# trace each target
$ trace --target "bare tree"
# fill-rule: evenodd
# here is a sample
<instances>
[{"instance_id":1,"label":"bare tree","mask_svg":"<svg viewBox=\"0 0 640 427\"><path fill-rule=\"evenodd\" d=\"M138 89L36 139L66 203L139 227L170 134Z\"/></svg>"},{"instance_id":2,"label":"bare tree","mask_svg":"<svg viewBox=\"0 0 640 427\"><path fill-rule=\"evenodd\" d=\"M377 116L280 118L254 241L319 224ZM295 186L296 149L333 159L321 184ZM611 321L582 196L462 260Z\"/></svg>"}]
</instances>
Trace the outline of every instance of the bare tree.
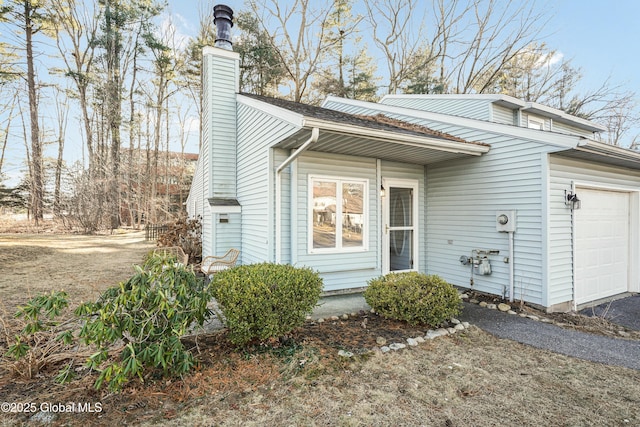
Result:
<instances>
[{"instance_id":1,"label":"bare tree","mask_svg":"<svg viewBox=\"0 0 640 427\"><path fill-rule=\"evenodd\" d=\"M377 2L365 2L367 14L365 18L370 26L374 43L381 51L387 66L388 80L387 94L396 94L417 68L434 59L424 57L424 53L430 54L431 50L430 44L425 41L424 18L420 17L421 3L417 0L384 0Z\"/></svg>"},{"instance_id":2,"label":"bare tree","mask_svg":"<svg viewBox=\"0 0 640 427\"><path fill-rule=\"evenodd\" d=\"M294 0L290 5L283 5L279 0L250 0L249 5L265 31L270 35L270 42L280 57L288 79L289 92L288 96L297 103L304 99L311 84L312 77L317 70L322 61L325 50L332 48L336 42L329 41L327 34L327 21L332 7L328 0L317 1L305 0Z\"/></svg>"},{"instance_id":3,"label":"bare tree","mask_svg":"<svg viewBox=\"0 0 640 427\"><path fill-rule=\"evenodd\" d=\"M14 117L14 111L17 104L18 97L19 93L18 90L15 90L10 102L10 106L8 110L7 118L5 124L5 125L0 134L1 142L2 146L0 154L0 181L2 177L2 170L4 163L7 145L8 143L10 130L12 121Z\"/></svg>"},{"instance_id":4,"label":"bare tree","mask_svg":"<svg viewBox=\"0 0 640 427\"><path fill-rule=\"evenodd\" d=\"M16 18L21 20L21 28L24 32L24 42L26 54L27 70L26 78L29 101L29 121L31 148L31 159L30 163L31 175L31 211L36 224L43 218L44 188L44 180L42 160L42 142L40 138L40 128L38 112L38 90L36 82L36 73L34 65L33 37L40 29L39 22L41 18L39 7L40 3L34 3L30 0L16 2ZM23 9L18 13L19 5Z\"/></svg>"},{"instance_id":5,"label":"bare tree","mask_svg":"<svg viewBox=\"0 0 640 427\"><path fill-rule=\"evenodd\" d=\"M450 74L455 84L454 93L467 93L472 92L483 93L490 91L496 79L513 58L536 41L544 21L544 14L536 12L538 9L534 2L518 3L505 3L494 0L481 1L473 0L473 7L468 9L474 14L468 29L474 31L471 40L457 43L461 53L453 58L454 62Z\"/></svg>"},{"instance_id":6,"label":"bare tree","mask_svg":"<svg viewBox=\"0 0 640 427\"><path fill-rule=\"evenodd\" d=\"M55 168L54 191L54 197L53 208L54 214L59 215L60 213L61 199L61 180L64 161L63 157L64 153L64 145L66 137L66 131L68 122L69 106L65 95L59 88L55 88L56 112L58 127L56 141L57 139L58 150Z\"/></svg>"},{"instance_id":7,"label":"bare tree","mask_svg":"<svg viewBox=\"0 0 640 427\"><path fill-rule=\"evenodd\" d=\"M94 78L93 71L96 46L95 42L100 13L94 2L83 2L79 3L75 0L51 0L49 13L56 18L52 20L56 33L56 46L65 65L63 73L73 81L76 89L84 132L84 138L88 153L90 170L94 170L94 165L98 160L95 153L96 149L92 126L92 115L90 105L90 86ZM93 8L89 9L90 4Z\"/></svg>"}]
</instances>

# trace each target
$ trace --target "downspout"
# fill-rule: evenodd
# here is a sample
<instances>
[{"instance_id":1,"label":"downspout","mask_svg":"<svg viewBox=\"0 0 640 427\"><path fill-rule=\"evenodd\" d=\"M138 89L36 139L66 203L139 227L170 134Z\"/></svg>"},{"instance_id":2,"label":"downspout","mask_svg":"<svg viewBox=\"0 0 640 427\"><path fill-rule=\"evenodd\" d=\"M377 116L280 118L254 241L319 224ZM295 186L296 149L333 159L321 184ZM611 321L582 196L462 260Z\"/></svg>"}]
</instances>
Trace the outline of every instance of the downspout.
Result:
<instances>
[{"instance_id":1,"label":"downspout","mask_svg":"<svg viewBox=\"0 0 640 427\"><path fill-rule=\"evenodd\" d=\"M275 208L275 261L278 265L281 261L281 249L282 245L281 226L281 200L282 196L281 183L282 180L281 173L287 166L295 160L310 147L313 143L317 142L319 135L319 128L313 126L311 137L306 141L293 153L276 169Z\"/></svg>"}]
</instances>

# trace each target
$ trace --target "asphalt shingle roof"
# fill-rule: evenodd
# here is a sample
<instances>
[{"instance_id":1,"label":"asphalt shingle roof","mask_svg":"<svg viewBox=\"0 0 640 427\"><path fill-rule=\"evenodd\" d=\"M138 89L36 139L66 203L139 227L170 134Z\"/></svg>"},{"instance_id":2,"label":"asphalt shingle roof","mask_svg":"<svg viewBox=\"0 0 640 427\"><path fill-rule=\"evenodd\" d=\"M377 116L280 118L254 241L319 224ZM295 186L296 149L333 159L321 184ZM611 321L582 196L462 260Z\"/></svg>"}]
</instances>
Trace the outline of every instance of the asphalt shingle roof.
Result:
<instances>
[{"instance_id":1,"label":"asphalt shingle roof","mask_svg":"<svg viewBox=\"0 0 640 427\"><path fill-rule=\"evenodd\" d=\"M359 126L378 130L415 136L429 137L442 140L466 143L477 145L487 145L480 143L472 142L441 132L431 129L427 127L391 118L382 114L369 116L363 115L356 115L343 112L282 99L246 93L240 94L302 115L306 117L354 126Z\"/></svg>"}]
</instances>

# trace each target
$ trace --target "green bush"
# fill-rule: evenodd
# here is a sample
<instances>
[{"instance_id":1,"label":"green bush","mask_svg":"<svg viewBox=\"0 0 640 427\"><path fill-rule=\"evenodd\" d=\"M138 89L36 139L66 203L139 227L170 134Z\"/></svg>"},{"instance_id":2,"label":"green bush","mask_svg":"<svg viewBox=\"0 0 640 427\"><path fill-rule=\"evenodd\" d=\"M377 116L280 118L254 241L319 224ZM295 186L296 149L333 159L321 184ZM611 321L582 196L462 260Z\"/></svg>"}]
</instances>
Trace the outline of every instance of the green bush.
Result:
<instances>
[{"instance_id":1,"label":"green bush","mask_svg":"<svg viewBox=\"0 0 640 427\"><path fill-rule=\"evenodd\" d=\"M304 323L306 317L318 302L322 288L322 280L317 273L307 268L298 268L288 265L264 263L237 267L215 274L211 284L213 294L220 306L228 331L230 341L237 345L244 345L255 339L263 341L272 338L282 337Z\"/></svg>"},{"instance_id":2,"label":"green bush","mask_svg":"<svg viewBox=\"0 0 640 427\"><path fill-rule=\"evenodd\" d=\"M207 307L210 297L208 291L196 277L192 268L176 264L174 258L155 255L149 258L142 267L135 265L136 273L128 280L104 292L96 303L84 303L75 311L85 322L78 336L87 344L95 344L98 350L89 359L88 364L91 368L101 371L95 385L98 389L105 383L113 390L117 390L130 379L137 376L142 380L145 370L161 369L164 376L177 376L189 371L195 363L192 354L185 349L180 339L194 322L201 326L212 313ZM113 361L111 353L118 342L125 346Z\"/></svg>"},{"instance_id":3,"label":"green bush","mask_svg":"<svg viewBox=\"0 0 640 427\"><path fill-rule=\"evenodd\" d=\"M404 272L402 273L393 273L368 281L369 286L364 293L365 301L379 314L388 318L405 321L412 325L421 324L427 324L431 326L436 326L459 314L461 307L461 302L456 289L437 275L427 275L415 272Z\"/></svg>"},{"instance_id":4,"label":"green bush","mask_svg":"<svg viewBox=\"0 0 640 427\"><path fill-rule=\"evenodd\" d=\"M24 321L24 327L15 337L14 343L10 345L5 355L17 359L11 370L20 375L31 379L61 360L57 357L60 353L72 355L71 347L74 341L73 333L70 329L69 321L58 320L68 306L68 294L63 291L53 291L49 294L41 294L29 300L26 305L19 307L14 316ZM57 382L63 383L68 381L73 377L71 369L73 358L71 355L71 360L56 378ZM9 333L5 326L5 334L9 339Z\"/></svg>"}]
</instances>

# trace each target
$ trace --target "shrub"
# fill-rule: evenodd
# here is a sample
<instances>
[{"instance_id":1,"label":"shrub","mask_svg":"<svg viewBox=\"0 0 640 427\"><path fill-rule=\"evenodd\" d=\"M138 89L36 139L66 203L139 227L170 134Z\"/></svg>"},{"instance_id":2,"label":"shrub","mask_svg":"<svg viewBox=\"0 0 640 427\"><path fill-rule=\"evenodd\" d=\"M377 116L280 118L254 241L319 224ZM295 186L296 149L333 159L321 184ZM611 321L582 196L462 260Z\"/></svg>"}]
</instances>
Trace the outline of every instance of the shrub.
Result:
<instances>
[{"instance_id":1,"label":"shrub","mask_svg":"<svg viewBox=\"0 0 640 427\"><path fill-rule=\"evenodd\" d=\"M64 383L71 379L72 375L71 369L74 356L70 348L74 340L73 334L68 319L62 321L58 320L68 306L68 295L63 291L53 291L49 294L41 294L31 299L23 306L19 307L14 316L24 321L22 330L15 335L14 343L8 347L7 355L17 360L11 368L15 373L28 378L32 378L59 362L67 359L71 360L56 378L57 382ZM0 322L4 327L7 338L9 344L9 334L5 323L0 317Z\"/></svg>"},{"instance_id":2,"label":"shrub","mask_svg":"<svg viewBox=\"0 0 640 427\"><path fill-rule=\"evenodd\" d=\"M76 310L76 314L87 320L78 335L86 344L95 344L99 349L89 359L88 366L101 372L94 386L99 389L106 382L111 390L117 390L130 379L137 376L142 380L144 370L160 368L165 376L177 376L189 371L195 363L192 354L185 349L180 339L194 322L202 326L205 321L212 313L207 307L210 297L207 290L196 277L192 268L175 264L175 258L156 255L148 259L143 267L135 266L136 272L129 280L104 292L96 303L84 303ZM115 343L122 343L123 347L115 362L109 361Z\"/></svg>"},{"instance_id":3,"label":"shrub","mask_svg":"<svg viewBox=\"0 0 640 427\"><path fill-rule=\"evenodd\" d=\"M404 272L402 273L393 273L368 281L369 286L364 293L365 301L378 313L385 317L398 320L402 320L414 325L422 323L434 326L439 325L445 321L459 314L461 307L461 303L456 289L437 275L427 275L415 272Z\"/></svg>"},{"instance_id":4,"label":"shrub","mask_svg":"<svg viewBox=\"0 0 640 427\"><path fill-rule=\"evenodd\" d=\"M264 263L237 267L215 274L211 284L213 294L220 306L228 331L230 341L237 345L244 345L255 339L263 341L268 339L281 337L303 324L307 316L318 302L322 288L322 280L317 273L307 268L298 268L288 265Z\"/></svg>"}]
</instances>

